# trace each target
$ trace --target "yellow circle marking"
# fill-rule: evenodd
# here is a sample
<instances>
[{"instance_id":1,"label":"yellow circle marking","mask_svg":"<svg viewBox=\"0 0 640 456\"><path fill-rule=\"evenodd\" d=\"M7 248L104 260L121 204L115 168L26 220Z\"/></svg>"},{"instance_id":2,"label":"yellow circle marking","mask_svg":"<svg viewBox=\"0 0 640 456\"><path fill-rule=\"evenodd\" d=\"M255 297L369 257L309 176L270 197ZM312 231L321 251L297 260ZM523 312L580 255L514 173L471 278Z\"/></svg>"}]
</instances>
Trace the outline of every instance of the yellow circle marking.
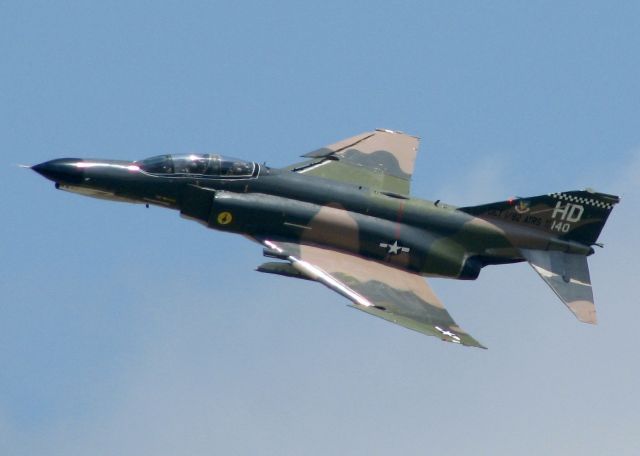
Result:
<instances>
[{"instance_id":1,"label":"yellow circle marking","mask_svg":"<svg viewBox=\"0 0 640 456\"><path fill-rule=\"evenodd\" d=\"M226 211L218 214L217 218L217 222L221 225L226 225L232 222L233 218L231 213Z\"/></svg>"}]
</instances>

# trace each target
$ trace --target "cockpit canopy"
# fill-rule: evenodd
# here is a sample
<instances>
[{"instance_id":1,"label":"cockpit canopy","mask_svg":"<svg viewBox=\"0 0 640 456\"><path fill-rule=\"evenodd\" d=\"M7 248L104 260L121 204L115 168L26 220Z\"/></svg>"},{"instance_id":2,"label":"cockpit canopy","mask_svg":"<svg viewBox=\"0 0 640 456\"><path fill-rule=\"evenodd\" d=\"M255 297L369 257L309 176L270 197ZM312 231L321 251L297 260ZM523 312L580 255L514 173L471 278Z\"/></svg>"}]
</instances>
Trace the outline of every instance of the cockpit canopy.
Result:
<instances>
[{"instance_id":1,"label":"cockpit canopy","mask_svg":"<svg viewBox=\"0 0 640 456\"><path fill-rule=\"evenodd\" d=\"M214 154L186 154L184 155L162 155L156 156L136 162L137 165L144 171L151 174L176 175L194 175L227 178L252 177L257 170L256 163Z\"/></svg>"}]
</instances>

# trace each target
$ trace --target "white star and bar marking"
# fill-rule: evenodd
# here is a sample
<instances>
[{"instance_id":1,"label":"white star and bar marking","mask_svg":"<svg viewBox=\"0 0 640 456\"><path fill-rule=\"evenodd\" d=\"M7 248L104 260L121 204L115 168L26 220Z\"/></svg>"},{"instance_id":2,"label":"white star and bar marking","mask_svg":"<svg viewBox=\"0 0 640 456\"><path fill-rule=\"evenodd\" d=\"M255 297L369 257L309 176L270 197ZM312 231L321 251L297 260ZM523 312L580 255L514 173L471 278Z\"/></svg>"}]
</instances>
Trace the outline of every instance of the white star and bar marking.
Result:
<instances>
[{"instance_id":1,"label":"white star and bar marking","mask_svg":"<svg viewBox=\"0 0 640 456\"><path fill-rule=\"evenodd\" d=\"M410 252L410 248L401 246L399 245L397 240L395 240L393 244L384 243L380 243L379 246L384 248L388 248L389 249L388 253L391 254L407 253Z\"/></svg>"},{"instance_id":2,"label":"white star and bar marking","mask_svg":"<svg viewBox=\"0 0 640 456\"><path fill-rule=\"evenodd\" d=\"M449 330L444 330L438 326L435 326L435 330L436 329L443 334L442 335L450 337L454 339L454 342L460 342L460 337L456 335L456 334Z\"/></svg>"}]
</instances>

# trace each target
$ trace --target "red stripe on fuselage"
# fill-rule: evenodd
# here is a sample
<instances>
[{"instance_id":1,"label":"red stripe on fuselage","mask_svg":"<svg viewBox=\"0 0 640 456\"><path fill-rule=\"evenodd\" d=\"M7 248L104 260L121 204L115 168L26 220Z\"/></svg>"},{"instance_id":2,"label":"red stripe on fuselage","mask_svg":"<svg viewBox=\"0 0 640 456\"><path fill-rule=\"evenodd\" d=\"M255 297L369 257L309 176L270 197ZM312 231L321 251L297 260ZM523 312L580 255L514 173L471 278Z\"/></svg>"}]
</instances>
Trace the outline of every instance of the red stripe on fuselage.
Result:
<instances>
[{"instance_id":1,"label":"red stripe on fuselage","mask_svg":"<svg viewBox=\"0 0 640 456\"><path fill-rule=\"evenodd\" d=\"M397 215L397 221L395 229L395 239L400 239L401 223L403 218L405 202L403 201L402 201L398 210Z\"/></svg>"}]
</instances>

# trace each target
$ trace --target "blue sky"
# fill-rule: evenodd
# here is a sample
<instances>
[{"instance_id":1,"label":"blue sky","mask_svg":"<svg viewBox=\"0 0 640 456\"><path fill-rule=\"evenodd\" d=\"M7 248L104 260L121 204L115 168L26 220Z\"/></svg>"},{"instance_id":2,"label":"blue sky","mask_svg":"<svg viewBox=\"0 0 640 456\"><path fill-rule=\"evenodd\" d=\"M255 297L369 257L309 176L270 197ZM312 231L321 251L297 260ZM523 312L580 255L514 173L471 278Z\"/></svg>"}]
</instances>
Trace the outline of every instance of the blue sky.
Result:
<instances>
[{"instance_id":1,"label":"blue sky","mask_svg":"<svg viewBox=\"0 0 640 456\"><path fill-rule=\"evenodd\" d=\"M0 7L0 174L4 196L0 272L0 454L22 455L245 454L555 454L562 455L639 454L640 411L637 324L640 304L636 289L640 184L640 7L637 2L319 2L77 2L1 2ZM54 190L51 183L17 166L65 156L137 159L161 153L217 152L282 166L323 145L377 127L400 129L423 138L412 187L415 195L462 205L589 187L623 196L600 240L606 244L590 261L600 325L580 325L527 265L486 268L475 283L432 279L430 283L459 323L490 349L486 352L445 344L348 309L343 299L318 285L261 275L252 271L262 260L260 248L241 238L209 231L166 210L92 200Z\"/></svg>"}]
</instances>

